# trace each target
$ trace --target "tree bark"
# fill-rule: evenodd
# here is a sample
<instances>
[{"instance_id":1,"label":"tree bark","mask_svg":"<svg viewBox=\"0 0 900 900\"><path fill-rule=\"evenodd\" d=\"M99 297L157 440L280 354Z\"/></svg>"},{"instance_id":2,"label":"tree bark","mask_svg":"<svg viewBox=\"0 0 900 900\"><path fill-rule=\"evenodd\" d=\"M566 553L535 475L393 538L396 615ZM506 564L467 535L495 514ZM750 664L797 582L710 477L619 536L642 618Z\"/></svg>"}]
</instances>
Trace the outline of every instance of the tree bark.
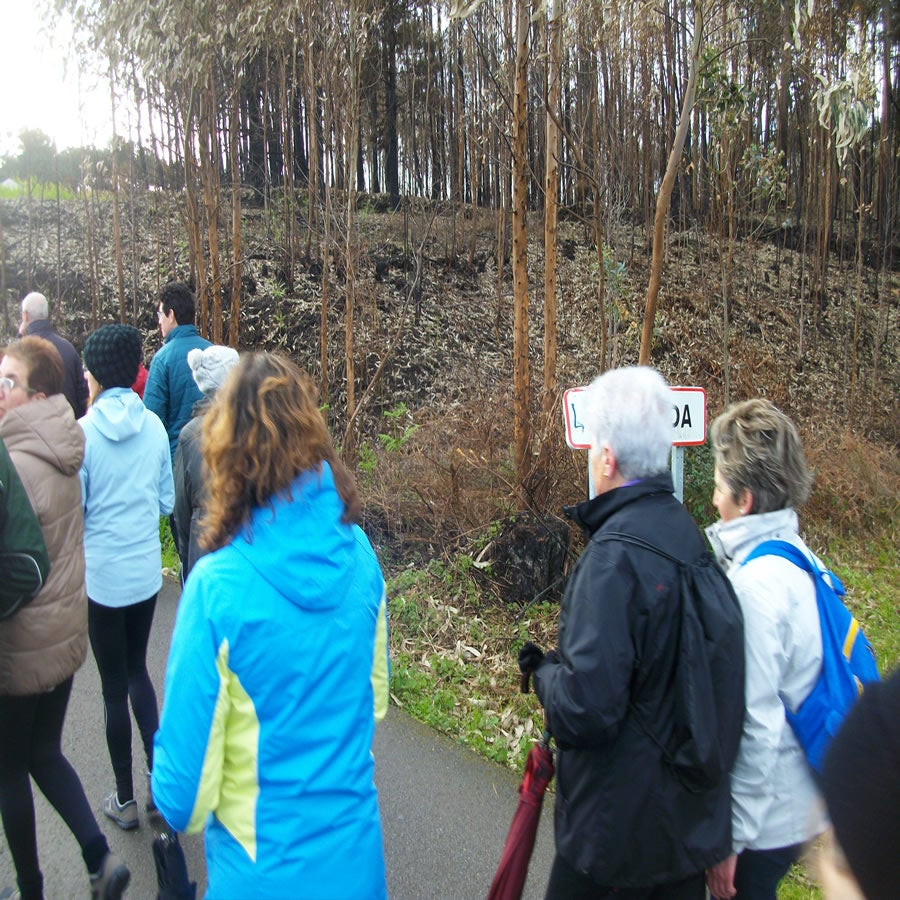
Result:
<instances>
[{"instance_id":1,"label":"tree bark","mask_svg":"<svg viewBox=\"0 0 900 900\"><path fill-rule=\"evenodd\" d=\"M691 53L691 68L673 144L658 195L655 215L651 271L643 323L639 356L639 365L648 365L652 347L652 334L656 315L664 254L666 223L672 191L685 142L694 102L703 35L704 17L703 0L696 0L694 7L694 35Z\"/></svg>"},{"instance_id":2,"label":"tree bark","mask_svg":"<svg viewBox=\"0 0 900 900\"><path fill-rule=\"evenodd\" d=\"M514 457L517 482L524 501L529 467L531 434L528 316L527 225L527 84L529 45L530 0L516 0L516 45L513 111L513 187L512 212L514 332L513 337L514 437Z\"/></svg>"},{"instance_id":3,"label":"tree bark","mask_svg":"<svg viewBox=\"0 0 900 900\"><path fill-rule=\"evenodd\" d=\"M241 180L239 150L240 100L241 82L240 71L236 68L233 82L230 125L229 132L229 154L232 182L232 257L231 300L229 320L229 345L234 348L239 347L239 336L243 263L242 254L241 205Z\"/></svg>"},{"instance_id":4,"label":"tree bark","mask_svg":"<svg viewBox=\"0 0 900 900\"><path fill-rule=\"evenodd\" d=\"M548 37L549 53L546 128L546 156L544 194L544 241L545 255L544 278L544 354L542 412L545 420L549 419L555 403L557 352L557 237L560 133L557 122L560 115L560 87L562 20L562 0L551 0L548 10Z\"/></svg>"}]
</instances>

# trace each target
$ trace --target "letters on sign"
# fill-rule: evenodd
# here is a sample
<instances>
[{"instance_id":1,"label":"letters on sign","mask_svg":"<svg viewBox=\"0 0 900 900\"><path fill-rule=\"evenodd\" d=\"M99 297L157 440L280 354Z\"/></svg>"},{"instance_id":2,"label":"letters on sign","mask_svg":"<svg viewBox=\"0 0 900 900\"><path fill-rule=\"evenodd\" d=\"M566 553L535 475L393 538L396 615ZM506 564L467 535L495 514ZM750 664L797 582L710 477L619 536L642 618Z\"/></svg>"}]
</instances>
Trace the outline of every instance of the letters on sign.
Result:
<instances>
[{"instance_id":1,"label":"letters on sign","mask_svg":"<svg viewBox=\"0 0 900 900\"><path fill-rule=\"evenodd\" d=\"M681 410L677 404L673 404L674 416L673 427L677 429L684 428L692 428L691 417L691 412L689 404L684 404Z\"/></svg>"},{"instance_id":2,"label":"letters on sign","mask_svg":"<svg viewBox=\"0 0 900 900\"><path fill-rule=\"evenodd\" d=\"M672 441L675 446L688 446L704 444L706 435L706 398L704 389L697 387L671 387L673 398L673 436ZM586 387L576 387L565 391L563 400L567 445L574 449L588 449L590 445L581 408L587 398Z\"/></svg>"}]
</instances>

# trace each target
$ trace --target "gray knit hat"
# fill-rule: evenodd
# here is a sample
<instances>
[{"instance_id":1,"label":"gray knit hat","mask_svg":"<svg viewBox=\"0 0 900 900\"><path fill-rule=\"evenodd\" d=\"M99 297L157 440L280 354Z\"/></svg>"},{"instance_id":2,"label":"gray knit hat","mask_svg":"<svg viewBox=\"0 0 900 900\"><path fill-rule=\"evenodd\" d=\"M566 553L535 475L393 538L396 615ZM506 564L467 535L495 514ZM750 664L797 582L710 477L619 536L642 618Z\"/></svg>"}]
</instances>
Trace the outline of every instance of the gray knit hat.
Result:
<instances>
[{"instance_id":1,"label":"gray knit hat","mask_svg":"<svg viewBox=\"0 0 900 900\"><path fill-rule=\"evenodd\" d=\"M239 361L239 355L237 351L230 347L218 345L212 345L203 349L196 348L189 351L187 355L188 364L192 372L195 383L204 395L209 396L215 393L224 381L228 373Z\"/></svg>"},{"instance_id":2,"label":"gray knit hat","mask_svg":"<svg viewBox=\"0 0 900 900\"><path fill-rule=\"evenodd\" d=\"M135 380L143 352L141 335L137 328L128 325L113 324L103 326L91 334L86 341L83 352L84 366L104 389L116 387L131 387Z\"/></svg>"}]
</instances>

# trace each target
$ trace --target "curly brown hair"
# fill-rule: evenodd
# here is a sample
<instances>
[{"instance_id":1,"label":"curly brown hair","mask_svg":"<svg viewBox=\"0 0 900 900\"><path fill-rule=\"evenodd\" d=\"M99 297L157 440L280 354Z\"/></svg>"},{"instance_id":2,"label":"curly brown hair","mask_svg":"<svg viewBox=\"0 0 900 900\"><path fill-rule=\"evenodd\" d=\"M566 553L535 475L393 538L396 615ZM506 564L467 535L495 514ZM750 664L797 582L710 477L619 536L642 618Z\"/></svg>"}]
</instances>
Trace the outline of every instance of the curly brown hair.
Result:
<instances>
[{"instance_id":1,"label":"curly brown hair","mask_svg":"<svg viewBox=\"0 0 900 900\"><path fill-rule=\"evenodd\" d=\"M344 503L343 522L355 522L359 516L360 502L354 479L337 455L323 417L317 406L315 390L309 376L289 360L277 354L259 352L243 355L218 392L202 426L203 455L208 471L208 498L201 544L212 551L226 544L248 520L252 510L271 503L278 494L290 494L291 486L299 474L306 471L320 471L324 461L331 467L337 490Z\"/></svg>"}]
</instances>

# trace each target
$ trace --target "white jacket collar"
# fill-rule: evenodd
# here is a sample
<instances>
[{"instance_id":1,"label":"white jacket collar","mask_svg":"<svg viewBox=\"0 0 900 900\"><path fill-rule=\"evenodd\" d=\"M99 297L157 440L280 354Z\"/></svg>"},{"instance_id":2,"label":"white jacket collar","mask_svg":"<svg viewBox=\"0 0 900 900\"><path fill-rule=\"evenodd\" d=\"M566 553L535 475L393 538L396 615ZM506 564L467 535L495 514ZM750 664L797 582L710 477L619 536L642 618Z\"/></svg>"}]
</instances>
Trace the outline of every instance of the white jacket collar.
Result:
<instances>
[{"instance_id":1,"label":"white jacket collar","mask_svg":"<svg viewBox=\"0 0 900 900\"><path fill-rule=\"evenodd\" d=\"M766 513L743 516L726 522L721 520L705 529L707 537L720 564L727 568L733 563L742 561L756 545L764 540L775 539L794 541L799 535L799 521L796 511L791 507Z\"/></svg>"}]
</instances>

